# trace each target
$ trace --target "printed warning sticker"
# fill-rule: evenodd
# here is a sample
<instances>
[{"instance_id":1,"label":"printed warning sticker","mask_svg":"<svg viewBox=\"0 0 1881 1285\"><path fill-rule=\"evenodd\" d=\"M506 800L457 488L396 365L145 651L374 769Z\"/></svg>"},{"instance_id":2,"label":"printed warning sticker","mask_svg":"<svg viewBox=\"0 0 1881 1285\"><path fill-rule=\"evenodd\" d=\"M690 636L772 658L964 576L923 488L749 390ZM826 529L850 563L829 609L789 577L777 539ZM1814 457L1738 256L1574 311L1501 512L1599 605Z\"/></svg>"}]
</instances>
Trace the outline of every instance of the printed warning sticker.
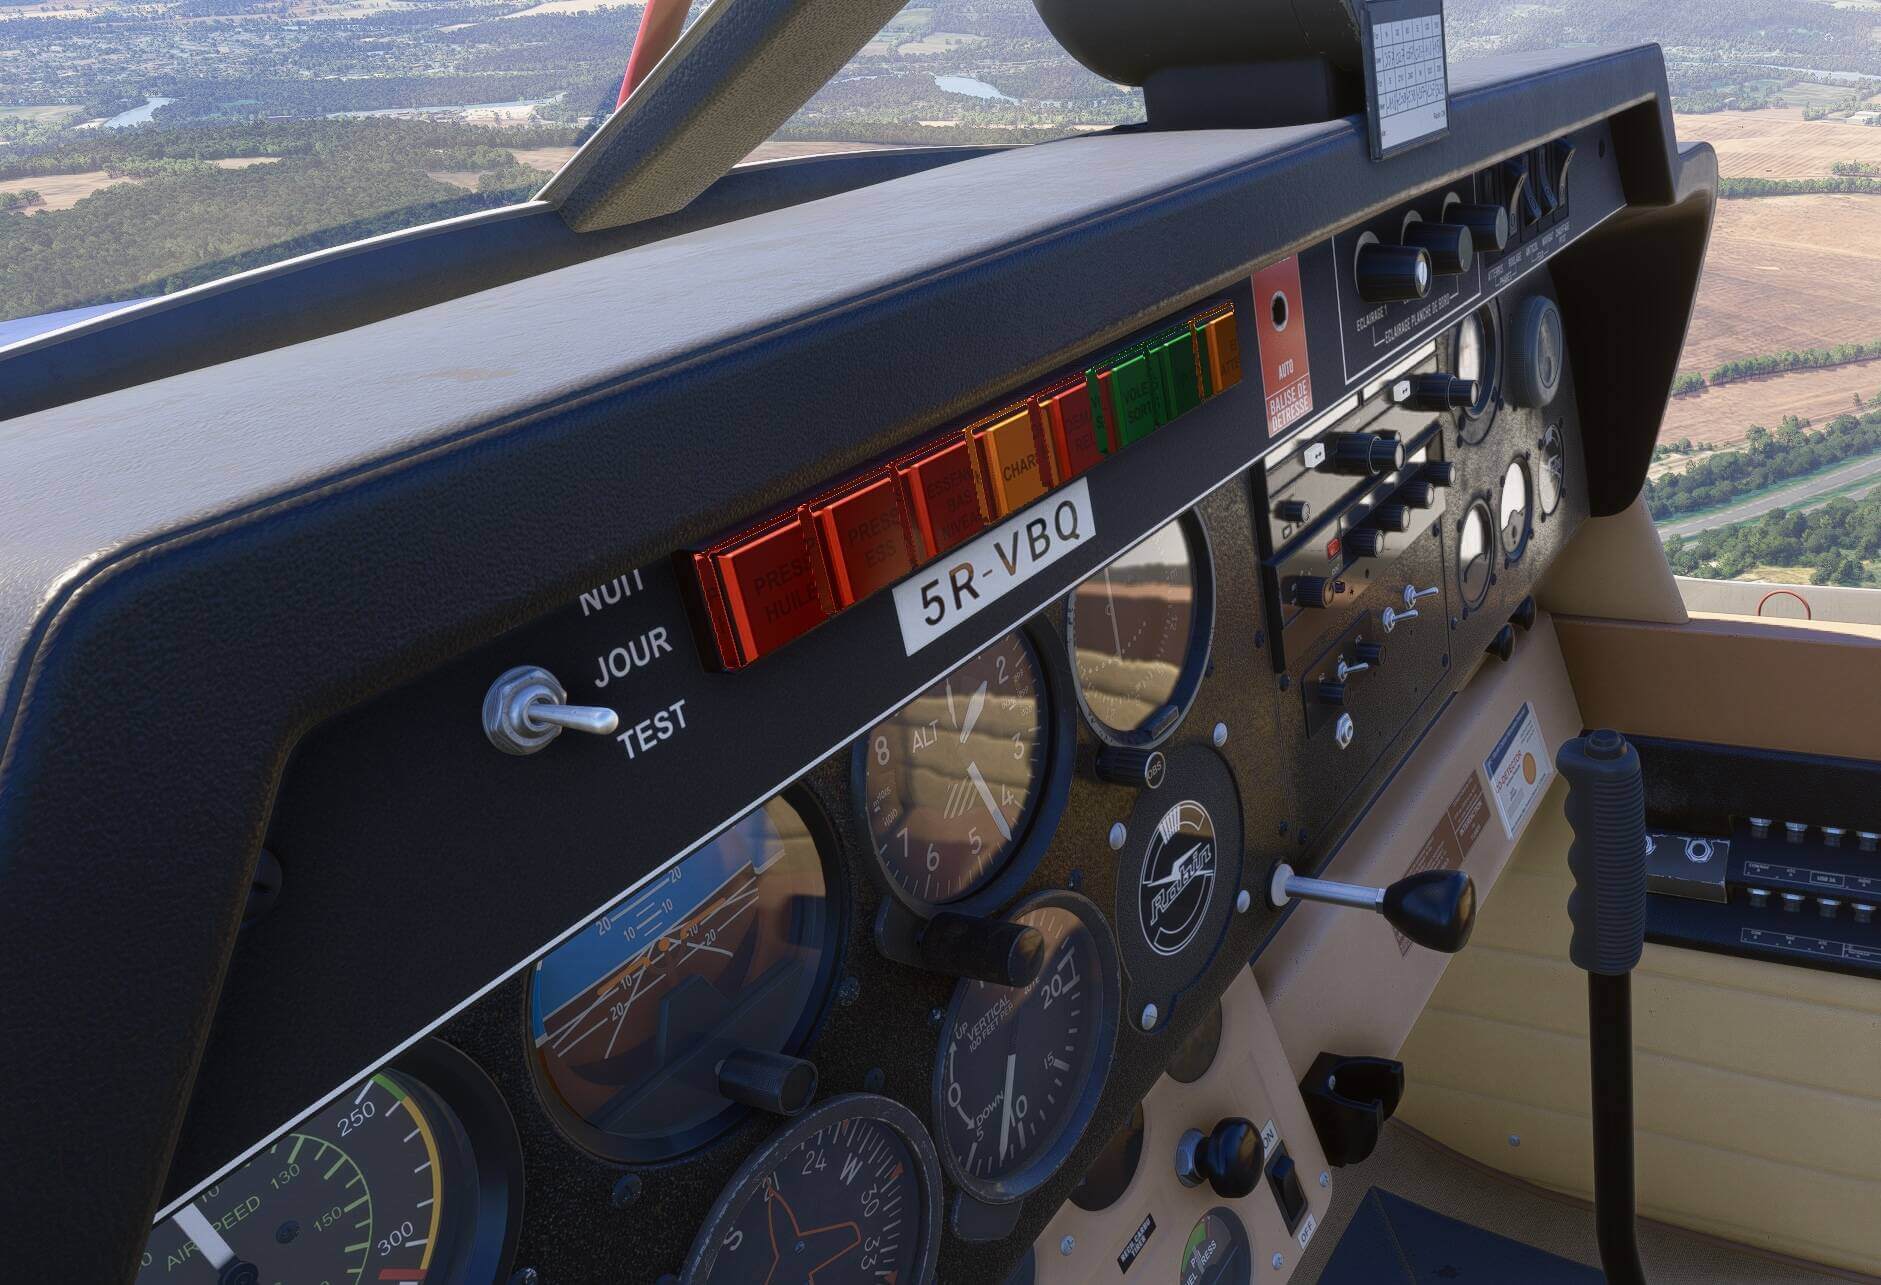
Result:
<instances>
[{"instance_id":1,"label":"printed warning sticker","mask_svg":"<svg viewBox=\"0 0 1881 1285\"><path fill-rule=\"evenodd\" d=\"M1405 876L1433 869L1459 869L1487 825L1488 807L1479 776L1472 770L1404 872ZM1411 940L1394 930L1394 936L1401 955L1409 955Z\"/></svg>"},{"instance_id":2,"label":"printed warning sticker","mask_svg":"<svg viewBox=\"0 0 1881 1285\"><path fill-rule=\"evenodd\" d=\"M1514 840L1553 778L1555 771L1537 718L1530 704L1525 702L1484 763L1484 771L1507 837Z\"/></svg>"},{"instance_id":3,"label":"printed warning sticker","mask_svg":"<svg viewBox=\"0 0 1881 1285\"><path fill-rule=\"evenodd\" d=\"M1300 265L1297 254L1258 271L1253 276L1257 339L1269 434L1274 437L1309 414L1314 409Z\"/></svg>"}]
</instances>

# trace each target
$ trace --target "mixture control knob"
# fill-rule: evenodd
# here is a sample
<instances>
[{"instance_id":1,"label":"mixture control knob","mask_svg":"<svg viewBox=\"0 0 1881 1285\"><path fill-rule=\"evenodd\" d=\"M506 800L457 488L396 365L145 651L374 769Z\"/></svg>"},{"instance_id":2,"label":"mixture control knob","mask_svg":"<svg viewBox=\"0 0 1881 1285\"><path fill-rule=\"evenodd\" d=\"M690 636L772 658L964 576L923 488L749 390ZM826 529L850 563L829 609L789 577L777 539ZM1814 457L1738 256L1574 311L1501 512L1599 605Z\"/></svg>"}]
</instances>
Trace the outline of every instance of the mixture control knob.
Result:
<instances>
[{"instance_id":1,"label":"mixture control knob","mask_svg":"<svg viewBox=\"0 0 1881 1285\"><path fill-rule=\"evenodd\" d=\"M1409 505L1397 502L1391 502L1379 506L1375 511L1371 520L1384 530L1396 533L1404 533L1409 531L1413 523L1413 514Z\"/></svg>"},{"instance_id":2,"label":"mixture control knob","mask_svg":"<svg viewBox=\"0 0 1881 1285\"><path fill-rule=\"evenodd\" d=\"M1456 275L1469 272L1474 253L1472 232L1466 225L1417 221L1404 228L1404 244L1421 248L1429 253L1433 270L1440 275Z\"/></svg>"},{"instance_id":3,"label":"mixture control knob","mask_svg":"<svg viewBox=\"0 0 1881 1285\"><path fill-rule=\"evenodd\" d=\"M1326 459L1320 466L1322 471L1352 475L1376 475L1403 468L1405 454L1402 440L1394 436L1363 432L1330 434Z\"/></svg>"},{"instance_id":4,"label":"mixture control knob","mask_svg":"<svg viewBox=\"0 0 1881 1285\"><path fill-rule=\"evenodd\" d=\"M1258 1126L1246 1118L1232 1117L1221 1120L1207 1134L1198 1129L1187 1130L1178 1141L1175 1166L1179 1181L1186 1187L1195 1187L1206 1181L1219 1197L1230 1200L1244 1198L1252 1193L1260 1180L1265 1146Z\"/></svg>"},{"instance_id":5,"label":"mixture control knob","mask_svg":"<svg viewBox=\"0 0 1881 1285\"><path fill-rule=\"evenodd\" d=\"M553 675L537 666L518 666L502 673L487 692L482 709L482 722L487 737L496 748L512 755L528 755L540 750L566 730L606 736L618 730L618 714L610 708L567 705L566 691Z\"/></svg>"},{"instance_id":6,"label":"mixture control knob","mask_svg":"<svg viewBox=\"0 0 1881 1285\"><path fill-rule=\"evenodd\" d=\"M1394 400L1400 405L1416 411L1433 412L1466 411L1474 406L1479 396L1478 382L1441 372L1410 375L1398 383Z\"/></svg>"},{"instance_id":7,"label":"mixture control knob","mask_svg":"<svg viewBox=\"0 0 1881 1285\"><path fill-rule=\"evenodd\" d=\"M1461 204L1445 210L1445 219L1468 228L1472 235L1474 248L1481 252L1500 253L1506 250L1510 237L1510 210L1504 206L1489 204Z\"/></svg>"},{"instance_id":8,"label":"mixture control knob","mask_svg":"<svg viewBox=\"0 0 1881 1285\"><path fill-rule=\"evenodd\" d=\"M1437 488L1432 482L1419 480L1408 483L1397 492L1399 497L1414 510L1427 510L1435 505L1437 498Z\"/></svg>"},{"instance_id":9,"label":"mixture control knob","mask_svg":"<svg viewBox=\"0 0 1881 1285\"><path fill-rule=\"evenodd\" d=\"M1273 505L1273 514L1281 522L1295 525L1307 522L1311 516L1311 506L1307 501L1296 499L1282 499Z\"/></svg>"},{"instance_id":10,"label":"mixture control knob","mask_svg":"<svg viewBox=\"0 0 1881 1285\"><path fill-rule=\"evenodd\" d=\"M1358 660L1368 667L1381 666L1385 658L1385 649L1382 643L1362 641L1354 644L1353 651Z\"/></svg>"},{"instance_id":11,"label":"mixture control knob","mask_svg":"<svg viewBox=\"0 0 1881 1285\"><path fill-rule=\"evenodd\" d=\"M1289 600L1297 606L1317 609L1329 607L1335 599L1338 587L1336 581L1325 577L1303 575L1290 577L1287 586Z\"/></svg>"},{"instance_id":12,"label":"mixture control knob","mask_svg":"<svg viewBox=\"0 0 1881 1285\"><path fill-rule=\"evenodd\" d=\"M1046 941L1040 930L1027 925L942 911L930 920L920 935L916 948L921 966L945 975L1009 987L1025 987L1038 977L1046 954Z\"/></svg>"},{"instance_id":13,"label":"mixture control knob","mask_svg":"<svg viewBox=\"0 0 1881 1285\"><path fill-rule=\"evenodd\" d=\"M1346 703L1347 688L1343 681L1336 682L1321 680L1313 683L1313 693L1319 703L1334 707L1343 707Z\"/></svg>"},{"instance_id":14,"label":"mixture control knob","mask_svg":"<svg viewBox=\"0 0 1881 1285\"><path fill-rule=\"evenodd\" d=\"M1130 747L1106 746L1097 751L1095 766L1097 776L1104 781L1137 789L1154 789L1160 786L1166 776L1166 758L1160 751Z\"/></svg>"},{"instance_id":15,"label":"mixture control knob","mask_svg":"<svg viewBox=\"0 0 1881 1285\"><path fill-rule=\"evenodd\" d=\"M1391 245L1369 240L1358 252L1356 259L1356 285L1361 298L1368 303L1409 302L1424 299L1430 290L1433 268L1430 253L1420 246Z\"/></svg>"},{"instance_id":16,"label":"mixture control knob","mask_svg":"<svg viewBox=\"0 0 1881 1285\"><path fill-rule=\"evenodd\" d=\"M1446 488L1454 484L1455 466L1453 462L1444 460L1426 461L1420 473L1420 479L1436 487Z\"/></svg>"},{"instance_id":17,"label":"mixture control knob","mask_svg":"<svg viewBox=\"0 0 1881 1285\"><path fill-rule=\"evenodd\" d=\"M1283 907L1294 898L1378 912L1398 931L1413 942L1444 953L1457 953L1467 944L1473 929L1475 898L1471 877L1461 870L1435 869L1413 873L1383 888L1308 878L1298 875L1284 862L1275 868L1269 887L1269 899L1275 907Z\"/></svg>"},{"instance_id":18,"label":"mixture control knob","mask_svg":"<svg viewBox=\"0 0 1881 1285\"><path fill-rule=\"evenodd\" d=\"M1343 539L1344 548L1359 557L1377 557L1382 555L1385 549L1385 537L1382 531L1367 527L1360 527L1348 532Z\"/></svg>"}]
</instances>

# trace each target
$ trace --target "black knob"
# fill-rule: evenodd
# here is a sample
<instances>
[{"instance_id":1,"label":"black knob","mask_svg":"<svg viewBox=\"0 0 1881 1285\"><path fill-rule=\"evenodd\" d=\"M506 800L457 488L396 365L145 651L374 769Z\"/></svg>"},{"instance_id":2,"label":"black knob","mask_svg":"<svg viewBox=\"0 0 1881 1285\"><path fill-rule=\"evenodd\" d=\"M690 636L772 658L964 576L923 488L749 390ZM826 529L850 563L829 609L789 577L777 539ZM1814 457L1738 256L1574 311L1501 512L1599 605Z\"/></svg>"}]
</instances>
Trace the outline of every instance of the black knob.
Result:
<instances>
[{"instance_id":1,"label":"black knob","mask_svg":"<svg viewBox=\"0 0 1881 1285\"><path fill-rule=\"evenodd\" d=\"M1440 275L1458 275L1469 271L1473 261L1473 237L1469 227L1458 224L1416 221L1406 226L1403 238L1405 244L1422 248L1429 253L1433 270Z\"/></svg>"},{"instance_id":2,"label":"black knob","mask_svg":"<svg viewBox=\"0 0 1881 1285\"><path fill-rule=\"evenodd\" d=\"M1449 461L1438 460L1426 462L1420 473L1420 478L1436 487L1448 487L1454 484L1455 464Z\"/></svg>"},{"instance_id":3,"label":"black knob","mask_svg":"<svg viewBox=\"0 0 1881 1285\"><path fill-rule=\"evenodd\" d=\"M1475 906L1473 882L1464 871L1438 869L1411 874L1386 887L1381 910L1387 921L1411 942L1445 953L1457 953L1467 944L1473 929Z\"/></svg>"},{"instance_id":4,"label":"black knob","mask_svg":"<svg viewBox=\"0 0 1881 1285\"><path fill-rule=\"evenodd\" d=\"M1479 386L1476 381L1463 379L1444 373L1430 373L1410 376L1403 382L1407 387L1398 403L1413 410L1432 412L1469 411L1475 404L1479 395Z\"/></svg>"},{"instance_id":5,"label":"black knob","mask_svg":"<svg viewBox=\"0 0 1881 1285\"><path fill-rule=\"evenodd\" d=\"M1176 1166L1178 1177L1185 1186L1195 1186L1206 1180L1217 1195L1224 1199L1239 1199L1250 1195L1259 1183L1265 1147L1258 1126L1246 1118L1232 1117L1221 1120L1206 1134L1196 1129L1188 1130L1178 1142Z\"/></svg>"},{"instance_id":6,"label":"black knob","mask_svg":"<svg viewBox=\"0 0 1881 1285\"><path fill-rule=\"evenodd\" d=\"M719 1065L717 1079L720 1094L730 1100L778 1115L792 1116L801 1112L815 1096L818 1078L814 1063L779 1053L749 1049L738 1049L729 1054Z\"/></svg>"},{"instance_id":7,"label":"black knob","mask_svg":"<svg viewBox=\"0 0 1881 1285\"><path fill-rule=\"evenodd\" d=\"M1433 271L1430 253L1421 247L1368 242L1359 250L1356 261L1356 285L1361 298L1370 303L1408 302L1423 299L1429 292Z\"/></svg>"},{"instance_id":8,"label":"black knob","mask_svg":"<svg viewBox=\"0 0 1881 1285\"><path fill-rule=\"evenodd\" d=\"M1382 643L1361 641L1354 644L1354 653L1358 661L1375 668L1383 664L1385 656L1385 649Z\"/></svg>"},{"instance_id":9,"label":"black knob","mask_svg":"<svg viewBox=\"0 0 1881 1285\"><path fill-rule=\"evenodd\" d=\"M1356 432L1329 435L1327 457L1320 467L1322 471L1353 475L1368 475L1385 473L1401 468L1404 462L1403 442L1394 435Z\"/></svg>"},{"instance_id":10,"label":"black knob","mask_svg":"<svg viewBox=\"0 0 1881 1285\"><path fill-rule=\"evenodd\" d=\"M1138 789L1156 789L1162 782L1166 774L1166 759L1160 751L1128 747L1106 746L1097 751L1095 766L1097 776L1105 781Z\"/></svg>"},{"instance_id":11,"label":"black knob","mask_svg":"<svg viewBox=\"0 0 1881 1285\"><path fill-rule=\"evenodd\" d=\"M928 923L916 945L922 967L954 977L1011 987L1023 987L1037 978L1044 960L1047 943L1036 927L942 911Z\"/></svg>"},{"instance_id":12,"label":"black knob","mask_svg":"<svg viewBox=\"0 0 1881 1285\"><path fill-rule=\"evenodd\" d=\"M1532 630L1537 617L1537 606L1533 595L1524 598L1509 618L1510 622L1524 631Z\"/></svg>"},{"instance_id":13,"label":"black knob","mask_svg":"<svg viewBox=\"0 0 1881 1285\"><path fill-rule=\"evenodd\" d=\"M1344 549L1358 557L1377 557L1382 555L1385 550L1385 537L1382 531L1367 527L1360 527L1348 532L1343 539Z\"/></svg>"},{"instance_id":14,"label":"black knob","mask_svg":"<svg viewBox=\"0 0 1881 1285\"><path fill-rule=\"evenodd\" d=\"M1313 683L1313 695L1322 704L1335 707L1344 707L1346 703L1347 684L1341 682L1322 680Z\"/></svg>"},{"instance_id":15,"label":"black knob","mask_svg":"<svg viewBox=\"0 0 1881 1285\"><path fill-rule=\"evenodd\" d=\"M1400 488L1396 495L1414 510L1425 510L1433 507L1437 499L1437 487L1429 481L1415 480Z\"/></svg>"},{"instance_id":16,"label":"black knob","mask_svg":"<svg viewBox=\"0 0 1881 1285\"><path fill-rule=\"evenodd\" d=\"M1384 530L1396 533L1403 533L1409 531L1413 522L1412 510L1407 504L1392 502L1378 506L1373 515L1373 521Z\"/></svg>"},{"instance_id":17,"label":"black knob","mask_svg":"<svg viewBox=\"0 0 1881 1285\"><path fill-rule=\"evenodd\" d=\"M1287 584L1288 598L1295 605L1308 608L1328 608L1335 599L1337 591L1336 582L1329 578L1305 575L1290 577Z\"/></svg>"},{"instance_id":18,"label":"black knob","mask_svg":"<svg viewBox=\"0 0 1881 1285\"><path fill-rule=\"evenodd\" d=\"M1273 515L1283 523L1298 524L1308 521L1311 516L1311 506L1307 501L1296 499L1283 499L1273 505Z\"/></svg>"},{"instance_id":19,"label":"black knob","mask_svg":"<svg viewBox=\"0 0 1881 1285\"><path fill-rule=\"evenodd\" d=\"M1535 187L1528 158L1524 156L1504 161L1500 168L1512 223L1518 219L1523 227L1539 220L1543 213Z\"/></svg>"},{"instance_id":20,"label":"black knob","mask_svg":"<svg viewBox=\"0 0 1881 1285\"><path fill-rule=\"evenodd\" d=\"M1506 663L1512 656L1516 640L1514 628L1506 624L1499 628L1486 649L1486 653Z\"/></svg>"},{"instance_id":21,"label":"black knob","mask_svg":"<svg viewBox=\"0 0 1881 1285\"><path fill-rule=\"evenodd\" d=\"M1507 249L1510 237L1510 210L1505 206L1489 204L1465 204L1452 207L1445 211L1444 220L1468 227L1472 235L1474 248L1480 252L1500 253Z\"/></svg>"}]
</instances>

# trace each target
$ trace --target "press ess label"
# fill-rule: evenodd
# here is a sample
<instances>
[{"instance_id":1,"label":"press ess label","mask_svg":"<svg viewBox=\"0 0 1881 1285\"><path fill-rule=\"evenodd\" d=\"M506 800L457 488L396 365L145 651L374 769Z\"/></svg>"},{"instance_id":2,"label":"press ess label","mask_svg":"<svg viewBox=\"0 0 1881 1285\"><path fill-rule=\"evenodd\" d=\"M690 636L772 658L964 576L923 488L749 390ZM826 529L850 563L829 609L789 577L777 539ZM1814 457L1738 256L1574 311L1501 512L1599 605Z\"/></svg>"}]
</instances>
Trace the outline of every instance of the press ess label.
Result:
<instances>
[{"instance_id":1,"label":"press ess label","mask_svg":"<svg viewBox=\"0 0 1881 1285\"><path fill-rule=\"evenodd\" d=\"M910 657L1094 537L1096 531L1088 484L1080 479L1017 514L895 587L893 595L906 654Z\"/></svg>"}]
</instances>

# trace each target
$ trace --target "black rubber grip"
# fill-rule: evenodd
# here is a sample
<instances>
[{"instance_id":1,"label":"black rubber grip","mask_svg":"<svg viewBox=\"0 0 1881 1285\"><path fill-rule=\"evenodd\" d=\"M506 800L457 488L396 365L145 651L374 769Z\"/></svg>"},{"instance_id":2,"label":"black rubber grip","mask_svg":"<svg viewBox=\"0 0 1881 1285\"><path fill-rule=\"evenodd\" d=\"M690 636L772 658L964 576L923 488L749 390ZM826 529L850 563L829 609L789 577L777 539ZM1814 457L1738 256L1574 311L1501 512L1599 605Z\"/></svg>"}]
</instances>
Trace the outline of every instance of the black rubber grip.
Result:
<instances>
[{"instance_id":1,"label":"black rubber grip","mask_svg":"<svg viewBox=\"0 0 1881 1285\"><path fill-rule=\"evenodd\" d=\"M1630 972L1641 958L1645 928L1647 885L1643 780L1638 752L1617 731L1600 730L1566 743L1558 755L1558 766L1570 786L1565 810L1574 835L1568 862L1576 884L1567 904L1572 927L1570 958L1576 966L1591 973L1618 975Z\"/></svg>"}]
</instances>

